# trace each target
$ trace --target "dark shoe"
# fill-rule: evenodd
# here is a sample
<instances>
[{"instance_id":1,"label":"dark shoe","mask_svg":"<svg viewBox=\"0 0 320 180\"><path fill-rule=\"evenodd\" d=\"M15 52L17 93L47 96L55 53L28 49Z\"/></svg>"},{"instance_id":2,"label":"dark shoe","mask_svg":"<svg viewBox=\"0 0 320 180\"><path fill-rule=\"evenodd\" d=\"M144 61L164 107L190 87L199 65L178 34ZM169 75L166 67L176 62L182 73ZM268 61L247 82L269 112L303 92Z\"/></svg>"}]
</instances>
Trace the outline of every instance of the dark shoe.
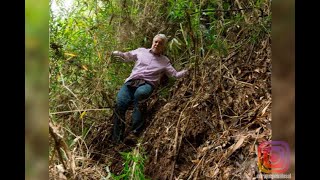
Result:
<instances>
[{"instance_id":1,"label":"dark shoe","mask_svg":"<svg viewBox=\"0 0 320 180\"><path fill-rule=\"evenodd\" d=\"M129 136L127 136L124 140L124 144L131 146L135 146L133 145L137 144L137 137L133 134L129 134Z\"/></svg>"},{"instance_id":2,"label":"dark shoe","mask_svg":"<svg viewBox=\"0 0 320 180\"><path fill-rule=\"evenodd\" d=\"M124 140L123 133L121 132L113 131L113 133L111 139L114 144L117 144L123 141Z\"/></svg>"}]
</instances>

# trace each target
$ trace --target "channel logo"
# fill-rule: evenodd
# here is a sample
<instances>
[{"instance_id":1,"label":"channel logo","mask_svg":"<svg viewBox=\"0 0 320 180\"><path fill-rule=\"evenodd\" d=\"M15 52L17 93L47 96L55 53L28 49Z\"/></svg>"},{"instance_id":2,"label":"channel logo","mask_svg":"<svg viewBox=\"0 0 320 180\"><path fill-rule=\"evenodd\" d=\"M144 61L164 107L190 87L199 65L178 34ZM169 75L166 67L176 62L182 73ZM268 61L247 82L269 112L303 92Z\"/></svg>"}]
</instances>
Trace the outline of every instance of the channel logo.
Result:
<instances>
[{"instance_id":1,"label":"channel logo","mask_svg":"<svg viewBox=\"0 0 320 180\"><path fill-rule=\"evenodd\" d=\"M265 141L261 143L260 143L258 147L258 166L261 172L268 173L276 173L274 174L284 173L289 169L290 161L290 152L288 143L283 141Z\"/></svg>"}]
</instances>

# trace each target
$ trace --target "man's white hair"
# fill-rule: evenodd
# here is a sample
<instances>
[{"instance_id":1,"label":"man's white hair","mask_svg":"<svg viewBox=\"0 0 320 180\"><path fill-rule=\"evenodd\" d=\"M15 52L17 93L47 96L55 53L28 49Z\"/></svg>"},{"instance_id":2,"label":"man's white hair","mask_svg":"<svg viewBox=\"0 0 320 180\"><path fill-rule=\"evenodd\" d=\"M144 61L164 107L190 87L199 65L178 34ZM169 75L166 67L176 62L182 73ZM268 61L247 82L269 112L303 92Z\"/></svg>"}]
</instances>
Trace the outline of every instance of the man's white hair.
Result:
<instances>
[{"instance_id":1,"label":"man's white hair","mask_svg":"<svg viewBox=\"0 0 320 180\"><path fill-rule=\"evenodd\" d=\"M164 40L164 44L166 44L168 40L168 39L165 34L157 34L153 39L157 37L159 37Z\"/></svg>"}]
</instances>

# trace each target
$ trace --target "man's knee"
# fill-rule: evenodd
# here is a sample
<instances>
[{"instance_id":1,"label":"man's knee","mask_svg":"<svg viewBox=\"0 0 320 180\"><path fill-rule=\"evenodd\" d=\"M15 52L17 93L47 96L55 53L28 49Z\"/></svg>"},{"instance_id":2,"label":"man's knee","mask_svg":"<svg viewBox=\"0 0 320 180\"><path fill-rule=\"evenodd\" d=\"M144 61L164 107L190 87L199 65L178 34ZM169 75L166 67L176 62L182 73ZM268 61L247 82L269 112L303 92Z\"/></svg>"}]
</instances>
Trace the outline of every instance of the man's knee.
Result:
<instances>
[{"instance_id":1,"label":"man's knee","mask_svg":"<svg viewBox=\"0 0 320 180\"><path fill-rule=\"evenodd\" d=\"M126 99L121 98L117 98L116 105L116 110L120 111L121 112L126 111L130 103L130 101Z\"/></svg>"},{"instance_id":2,"label":"man's knee","mask_svg":"<svg viewBox=\"0 0 320 180\"><path fill-rule=\"evenodd\" d=\"M125 110L129 105L131 101L131 100L128 90L126 88L128 87L124 86L120 89L120 90L118 94L117 95L116 99L116 103L118 107L118 108L123 109Z\"/></svg>"},{"instance_id":3,"label":"man's knee","mask_svg":"<svg viewBox=\"0 0 320 180\"><path fill-rule=\"evenodd\" d=\"M148 91L138 91L140 92L136 92L134 95L135 100L140 101L147 100L145 99L149 98L152 92Z\"/></svg>"}]
</instances>

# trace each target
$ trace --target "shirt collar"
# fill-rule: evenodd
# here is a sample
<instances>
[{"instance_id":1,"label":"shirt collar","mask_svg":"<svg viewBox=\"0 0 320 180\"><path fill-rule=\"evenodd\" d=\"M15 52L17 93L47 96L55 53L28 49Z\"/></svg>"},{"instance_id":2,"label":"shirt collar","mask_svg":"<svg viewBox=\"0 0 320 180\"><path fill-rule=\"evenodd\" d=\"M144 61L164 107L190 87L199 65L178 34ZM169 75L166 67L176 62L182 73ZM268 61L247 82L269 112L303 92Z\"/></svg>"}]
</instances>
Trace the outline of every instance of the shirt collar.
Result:
<instances>
[{"instance_id":1,"label":"shirt collar","mask_svg":"<svg viewBox=\"0 0 320 180\"><path fill-rule=\"evenodd\" d=\"M153 54L153 55L160 56L158 57L162 56L162 54L158 55L152 52L152 48L149 48L149 52Z\"/></svg>"}]
</instances>

